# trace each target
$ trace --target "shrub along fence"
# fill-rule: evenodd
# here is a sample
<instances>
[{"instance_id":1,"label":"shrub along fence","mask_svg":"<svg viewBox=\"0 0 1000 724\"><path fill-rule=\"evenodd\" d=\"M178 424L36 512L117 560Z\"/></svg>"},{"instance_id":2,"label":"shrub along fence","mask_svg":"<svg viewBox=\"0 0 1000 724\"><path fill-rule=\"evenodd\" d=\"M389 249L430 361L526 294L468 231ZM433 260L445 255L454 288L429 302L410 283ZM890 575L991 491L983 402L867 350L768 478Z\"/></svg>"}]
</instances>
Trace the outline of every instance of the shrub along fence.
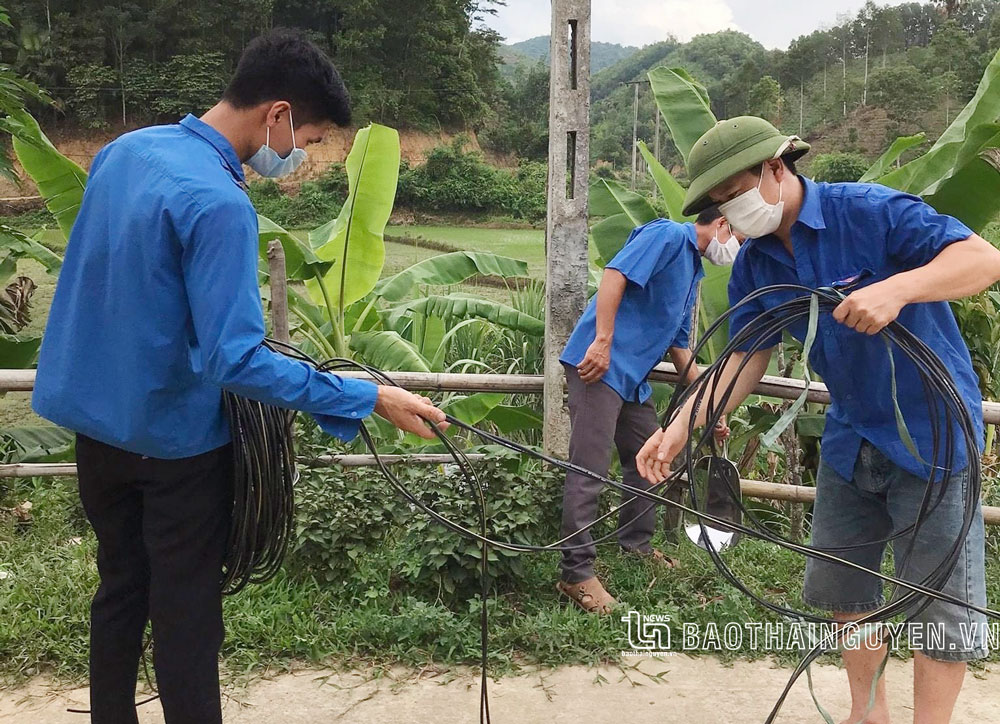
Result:
<instances>
[{"instance_id":1,"label":"shrub along fence","mask_svg":"<svg viewBox=\"0 0 1000 724\"><path fill-rule=\"evenodd\" d=\"M509 375L399 372L391 374L394 380L408 390L426 392L496 392L514 394L540 394L543 390L543 377L539 375ZM741 481L742 493L748 497L810 504L815 498L815 488L745 479ZM76 466L71 463L20 463L0 465L0 477L71 476L76 475ZM799 397L805 385L805 381L775 376L765 376L754 390L756 394L790 400ZM365 455L303 457L298 463L307 467L366 466L375 464L374 457ZM33 390L35 370L9 369L0 371L0 392L29 391ZM438 464L451 461L450 456L433 455L391 456L391 461L412 464ZM675 384L678 379L677 371L671 363L661 363L653 372L651 379ZM829 405L830 395L823 383L810 383L807 401ZM989 424L1000 424L1000 403L983 401L984 421ZM1000 507L983 507L984 519L988 525L1000 525ZM346 377L370 378L365 372L341 372Z\"/></svg>"}]
</instances>

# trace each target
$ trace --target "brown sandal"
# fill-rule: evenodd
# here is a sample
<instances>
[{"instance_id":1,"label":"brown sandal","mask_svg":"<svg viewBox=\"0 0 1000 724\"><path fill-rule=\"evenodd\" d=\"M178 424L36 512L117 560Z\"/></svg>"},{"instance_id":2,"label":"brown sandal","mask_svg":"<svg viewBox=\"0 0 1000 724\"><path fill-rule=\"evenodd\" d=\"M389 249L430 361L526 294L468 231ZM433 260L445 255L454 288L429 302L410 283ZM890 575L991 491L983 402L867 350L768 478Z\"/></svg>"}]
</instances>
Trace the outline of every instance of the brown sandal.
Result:
<instances>
[{"instance_id":1,"label":"brown sandal","mask_svg":"<svg viewBox=\"0 0 1000 724\"><path fill-rule=\"evenodd\" d=\"M604 588L596 576L581 582L573 584L560 581L556 584L557 590L572 601L585 612L603 615L611 614L613 609L617 602Z\"/></svg>"}]
</instances>

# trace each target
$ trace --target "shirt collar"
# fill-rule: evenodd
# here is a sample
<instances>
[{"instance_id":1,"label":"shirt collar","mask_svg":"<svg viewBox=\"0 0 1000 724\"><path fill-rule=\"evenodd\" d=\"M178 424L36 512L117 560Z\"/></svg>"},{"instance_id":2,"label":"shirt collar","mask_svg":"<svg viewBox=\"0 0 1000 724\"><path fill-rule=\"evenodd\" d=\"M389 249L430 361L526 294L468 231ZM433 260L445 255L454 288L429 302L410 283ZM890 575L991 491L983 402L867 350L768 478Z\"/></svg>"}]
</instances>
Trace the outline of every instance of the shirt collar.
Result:
<instances>
[{"instance_id":1,"label":"shirt collar","mask_svg":"<svg viewBox=\"0 0 1000 724\"><path fill-rule=\"evenodd\" d=\"M188 115L180 121L180 125L188 131L200 137L212 146L221 156L229 170L241 185L245 187L245 178L241 163L231 143L217 130L192 114Z\"/></svg>"},{"instance_id":2,"label":"shirt collar","mask_svg":"<svg viewBox=\"0 0 1000 724\"><path fill-rule=\"evenodd\" d=\"M694 223L686 222L683 225L686 237L694 250L700 254L700 249L698 248L696 227Z\"/></svg>"},{"instance_id":3,"label":"shirt collar","mask_svg":"<svg viewBox=\"0 0 1000 724\"><path fill-rule=\"evenodd\" d=\"M823 217L819 186L813 181L803 176L799 176L803 186L803 201L797 221L815 230L826 229L825 221Z\"/></svg>"}]
</instances>

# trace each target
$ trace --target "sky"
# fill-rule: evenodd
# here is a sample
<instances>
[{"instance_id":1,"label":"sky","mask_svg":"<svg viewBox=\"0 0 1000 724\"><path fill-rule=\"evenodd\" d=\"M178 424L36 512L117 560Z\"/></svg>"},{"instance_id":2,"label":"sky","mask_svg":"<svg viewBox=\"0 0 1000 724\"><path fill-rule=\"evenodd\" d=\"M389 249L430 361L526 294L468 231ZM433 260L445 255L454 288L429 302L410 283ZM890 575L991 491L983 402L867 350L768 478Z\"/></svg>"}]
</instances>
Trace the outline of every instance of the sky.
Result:
<instances>
[{"instance_id":1,"label":"sky","mask_svg":"<svg viewBox=\"0 0 1000 724\"><path fill-rule=\"evenodd\" d=\"M684 42L695 35L730 28L745 32L768 48L786 48L792 39L817 29L835 24L839 13L854 13L864 5L864 0L592 0L592 28L593 40L636 46L641 46L660 41L671 35ZM496 30L511 43L550 33L550 0L506 0L506 7L499 8L496 17L487 17L486 24ZM897 4L882 1L876 4Z\"/></svg>"}]
</instances>

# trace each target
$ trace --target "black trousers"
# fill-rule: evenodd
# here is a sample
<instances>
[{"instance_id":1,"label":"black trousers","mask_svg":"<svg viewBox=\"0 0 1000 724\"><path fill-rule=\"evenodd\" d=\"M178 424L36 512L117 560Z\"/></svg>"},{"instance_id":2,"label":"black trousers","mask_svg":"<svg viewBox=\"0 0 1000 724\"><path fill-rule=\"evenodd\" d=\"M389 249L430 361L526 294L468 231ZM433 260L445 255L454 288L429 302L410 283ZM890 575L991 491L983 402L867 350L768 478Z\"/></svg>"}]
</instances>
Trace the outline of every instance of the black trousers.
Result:
<instances>
[{"instance_id":1,"label":"black trousers","mask_svg":"<svg viewBox=\"0 0 1000 724\"><path fill-rule=\"evenodd\" d=\"M217 657L224 637L221 595L221 574L233 503L233 474L231 445L192 457L170 460L145 457L77 435L77 458L80 494L85 512L97 536L100 584L91 606L90 663L92 724L139 724L135 708L135 692L145 624L150 619L153 633L153 662L166 724L220 724L222 720Z\"/></svg>"}]
</instances>

